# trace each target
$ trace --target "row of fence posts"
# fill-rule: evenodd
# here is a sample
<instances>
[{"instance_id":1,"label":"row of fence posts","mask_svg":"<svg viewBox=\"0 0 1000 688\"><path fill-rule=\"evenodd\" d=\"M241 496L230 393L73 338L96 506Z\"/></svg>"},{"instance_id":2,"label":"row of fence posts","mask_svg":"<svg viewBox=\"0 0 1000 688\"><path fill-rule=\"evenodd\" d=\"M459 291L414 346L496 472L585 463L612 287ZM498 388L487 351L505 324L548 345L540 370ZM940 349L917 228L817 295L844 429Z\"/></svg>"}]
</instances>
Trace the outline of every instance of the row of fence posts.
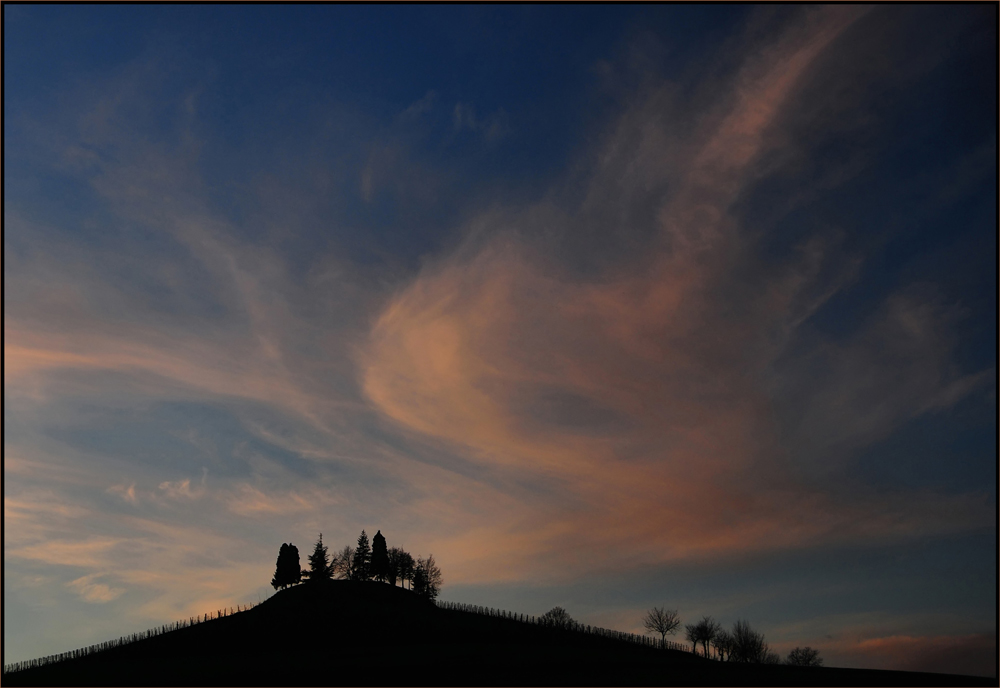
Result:
<instances>
[{"instance_id":1,"label":"row of fence posts","mask_svg":"<svg viewBox=\"0 0 1000 688\"><path fill-rule=\"evenodd\" d=\"M628 642L645 646L691 652L691 648L686 645L672 641L658 640L653 637L576 623L571 626L563 627L578 632ZM470 613L524 623L547 626L556 626L544 621L539 617L515 613L493 608L446 601L435 601L439 608Z\"/></svg>"},{"instance_id":2,"label":"row of fence posts","mask_svg":"<svg viewBox=\"0 0 1000 688\"><path fill-rule=\"evenodd\" d=\"M167 624L141 632L123 636L117 639L96 644L83 648L35 659L11 663L3 665L3 674L15 672L79 658L107 650L112 649L181 629L247 611L257 604L247 604L223 609Z\"/></svg>"}]
</instances>

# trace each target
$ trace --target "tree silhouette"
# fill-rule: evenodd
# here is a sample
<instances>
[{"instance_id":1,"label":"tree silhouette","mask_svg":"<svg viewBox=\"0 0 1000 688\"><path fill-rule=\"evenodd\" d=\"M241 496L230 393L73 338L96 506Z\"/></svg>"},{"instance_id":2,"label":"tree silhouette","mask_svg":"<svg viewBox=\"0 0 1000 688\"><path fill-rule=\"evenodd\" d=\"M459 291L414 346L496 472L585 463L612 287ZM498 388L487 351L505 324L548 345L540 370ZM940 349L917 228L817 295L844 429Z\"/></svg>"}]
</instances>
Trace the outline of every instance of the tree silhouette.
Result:
<instances>
[{"instance_id":1,"label":"tree silhouette","mask_svg":"<svg viewBox=\"0 0 1000 688\"><path fill-rule=\"evenodd\" d=\"M768 658L770 651L762 633L755 632L745 620L738 620L734 625L731 635L733 639L731 651L732 661L748 663L764 663Z\"/></svg>"},{"instance_id":2,"label":"tree silhouette","mask_svg":"<svg viewBox=\"0 0 1000 688\"><path fill-rule=\"evenodd\" d=\"M681 623L678 614L678 610L670 610L655 607L645 615L643 620L644 626L649 633L661 633L661 642L665 644L665 636L668 634L674 634Z\"/></svg>"},{"instance_id":3,"label":"tree silhouette","mask_svg":"<svg viewBox=\"0 0 1000 688\"><path fill-rule=\"evenodd\" d=\"M539 619L543 624L555 626L561 628L570 628L575 627L577 623L568 613L564 608L557 606L544 613Z\"/></svg>"},{"instance_id":4,"label":"tree silhouette","mask_svg":"<svg viewBox=\"0 0 1000 688\"><path fill-rule=\"evenodd\" d=\"M692 642L692 652L697 653L697 645L700 640L700 632L697 624L687 624L685 627L685 637L687 641Z\"/></svg>"},{"instance_id":5,"label":"tree silhouette","mask_svg":"<svg viewBox=\"0 0 1000 688\"><path fill-rule=\"evenodd\" d=\"M385 539L379 530L372 539L371 562L370 568L372 577L376 580L383 582L387 579L389 571L389 563L388 552Z\"/></svg>"},{"instance_id":6,"label":"tree silhouette","mask_svg":"<svg viewBox=\"0 0 1000 688\"><path fill-rule=\"evenodd\" d=\"M712 644L715 649L719 659L724 661L730 657L733 640L732 635L724 629L720 629L712 640Z\"/></svg>"},{"instance_id":7,"label":"tree silhouette","mask_svg":"<svg viewBox=\"0 0 1000 688\"><path fill-rule=\"evenodd\" d=\"M711 616L705 616L699 624L701 628L701 641L703 646L704 656L709 657L709 645L714 639L717 633L721 631L721 625L713 620Z\"/></svg>"},{"instance_id":8,"label":"tree silhouette","mask_svg":"<svg viewBox=\"0 0 1000 688\"><path fill-rule=\"evenodd\" d=\"M396 586L397 580L401 580L401 555L404 554L403 550L396 547L387 549L387 557L386 578L390 585Z\"/></svg>"},{"instance_id":9,"label":"tree silhouette","mask_svg":"<svg viewBox=\"0 0 1000 688\"><path fill-rule=\"evenodd\" d=\"M322 534L320 534L313 553L309 557L310 570L302 574L307 576L310 582L318 582L322 580L328 580L332 578L333 572L329 560L327 547L323 545L322 538Z\"/></svg>"},{"instance_id":10,"label":"tree silhouette","mask_svg":"<svg viewBox=\"0 0 1000 688\"><path fill-rule=\"evenodd\" d=\"M426 559L418 558L414 570L412 578L413 583L412 588L417 594L432 600L438 596L442 582L442 575L431 554Z\"/></svg>"},{"instance_id":11,"label":"tree silhouette","mask_svg":"<svg viewBox=\"0 0 1000 688\"><path fill-rule=\"evenodd\" d=\"M704 656L708 657L708 646L722 627L709 616L705 616L696 624L690 625L686 625L686 639L693 643L693 652L696 652L697 644L701 643L703 647L703 652Z\"/></svg>"},{"instance_id":12,"label":"tree silhouette","mask_svg":"<svg viewBox=\"0 0 1000 688\"><path fill-rule=\"evenodd\" d=\"M371 555L371 551L368 537L363 529L358 539L352 562L352 578L356 580L369 580L370 576Z\"/></svg>"},{"instance_id":13,"label":"tree silhouette","mask_svg":"<svg viewBox=\"0 0 1000 688\"><path fill-rule=\"evenodd\" d=\"M808 646L803 648L797 647L790 651L785 663L789 665L798 666L821 666L824 662L819 656L819 651Z\"/></svg>"},{"instance_id":14,"label":"tree silhouette","mask_svg":"<svg viewBox=\"0 0 1000 688\"><path fill-rule=\"evenodd\" d=\"M301 572L298 548L289 543L281 544L276 564L276 570L271 582L272 586L276 589L299 583L301 579Z\"/></svg>"},{"instance_id":15,"label":"tree silhouette","mask_svg":"<svg viewBox=\"0 0 1000 688\"><path fill-rule=\"evenodd\" d=\"M348 545L332 557L331 566L333 572L338 578L348 580L352 579L352 568L355 549Z\"/></svg>"},{"instance_id":16,"label":"tree silhouette","mask_svg":"<svg viewBox=\"0 0 1000 688\"><path fill-rule=\"evenodd\" d=\"M402 581L408 582L407 588L412 589L416 568L416 563L413 558L408 552L400 551L398 575Z\"/></svg>"}]
</instances>

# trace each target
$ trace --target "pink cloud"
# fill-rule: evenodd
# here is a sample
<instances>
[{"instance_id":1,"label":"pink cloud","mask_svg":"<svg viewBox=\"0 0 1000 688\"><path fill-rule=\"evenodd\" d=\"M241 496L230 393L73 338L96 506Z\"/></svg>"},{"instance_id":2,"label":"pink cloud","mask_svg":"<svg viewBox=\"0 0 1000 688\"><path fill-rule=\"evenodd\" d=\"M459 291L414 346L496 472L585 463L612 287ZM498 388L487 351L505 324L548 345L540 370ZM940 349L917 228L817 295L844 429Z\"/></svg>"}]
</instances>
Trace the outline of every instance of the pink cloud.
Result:
<instances>
[{"instance_id":1,"label":"pink cloud","mask_svg":"<svg viewBox=\"0 0 1000 688\"><path fill-rule=\"evenodd\" d=\"M546 574L599 550L604 560L626 565L827 542L891 539L932 532L948 532L991 521L993 510L985 495L958 498L928 494L843 496L801 482L788 472L789 448L784 446L772 402L771 370L791 331L835 289L818 284L825 247L815 243L802 252L802 263L770 276L754 269L752 247L728 209L749 177L767 131L812 63L863 11L831 7L814 13L741 71L727 96L733 110L696 144L677 144L655 124L626 114L601 160L612 170L621 142L639 140L648 168L629 169L628 184L656 186L669 163L653 163L658 154L682 173L657 214L659 235L644 257L582 279L517 230L518 225L572 233L572 223L540 207L515 216L485 215L487 243L471 242L451 257L429 266L382 310L360 359L362 387L374 406L401 426L442 442L480 466L515 480L551 485L544 496L520 495L516 513L498 511L451 539L441 538L435 551L470 579ZM622 183L598 169L585 208L594 212ZM476 544L487 540L503 564ZM886 418L888 426L906 414Z\"/></svg>"}]
</instances>

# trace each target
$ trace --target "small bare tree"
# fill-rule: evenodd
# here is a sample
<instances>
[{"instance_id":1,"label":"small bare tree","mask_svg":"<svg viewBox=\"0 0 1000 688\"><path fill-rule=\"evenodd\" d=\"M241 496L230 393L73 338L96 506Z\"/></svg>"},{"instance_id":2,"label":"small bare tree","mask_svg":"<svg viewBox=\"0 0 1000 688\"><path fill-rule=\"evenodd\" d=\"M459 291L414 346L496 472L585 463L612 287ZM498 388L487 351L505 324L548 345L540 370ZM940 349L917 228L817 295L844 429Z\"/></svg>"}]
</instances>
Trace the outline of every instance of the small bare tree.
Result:
<instances>
[{"instance_id":1,"label":"small bare tree","mask_svg":"<svg viewBox=\"0 0 1000 688\"><path fill-rule=\"evenodd\" d=\"M645 616L643 620L644 626L649 633L657 633L661 634L661 643L665 644L665 636L668 634L674 634L681 623L677 610L670 610L663 608L653 607Z\"/></svg>"},{"instance_id":2,"label":"small bare tree","mask_svg":"<svg viewBox=\"0 0 1000 688\"><path fill-rule=\"evenodd\" d=\"M697 646L700 641L700 631L697 624L685 624L685 637L687 641L692 643L692 652L697 653Z\"/></svg>"},{"instance_id":3,"label":"small bare tree","mask_svg":"<svg viewBox=\"0 0 1000 688\"><path fill-rule=\"evenodd\" d=\"M399 577L401 582L407 582L407 587L412 589L412 584L416 568L416 563L411 555L407 552L401 551L399 558Z\"/></svg>"},{"instance_id":4,"label":"small bare tree","mask_svg":"<svg viewBox=\"0 0 1000 688\"><path fill-rule=\"evenodd\" d=\"M731 633L733 640L731 656L734 661L748 663L765 663L768 659L770 649L762 633L754 631L746 620L738 620L734 625Z\"/></svg>"},{"instance_id":5,"label":"small bare tree","mask_svg":"<svg viewBox=\"0 0 1000 688\"><path fill-rule=\"evenodd\" d=\"M349 580L353 578L352 573L353 571L352 566L355 551L353 547L347 545L332 557L331 567L334 573L338 578Z\"/></svg>"},{"instance_id":6,"label":"small bare tree","mask_svg":"<svg viewBox=\"0 0 1000 688\"><path fill-rule=\"evenodd\" d=\"M702 643L704 656L708 657L708 646L713 640L716 634L721 630L721 626L709 616L706 616L696 624L689 624L685 626L686 632L686 639L691 642L693 647L692 651L696 653L698 644Z\"/></svg>"},{"instance_id":7,"label":"small bare tree","mask_svg":"<svg viewBox=\"0 0 1000 688\"><path fill-rule=\"evenodd\" d=\"M574 628L577 624L564 608L558 606L551 609L541 616L540 621L544 624L564 628Z\"/></svg>"},{"instance_id":8,"label":"small bare tree","mask_svg":"<svg viewBox=\"0 0 1000 688\"><path fill-rule=\"evenodd\" d=\"M392 547L387 550L387 557L388 561L386 577L389 584L395 586L397 581L401 579L402 557L404 551L397 547Z\"/></svg>"},{"instance_id":9,"label":"small bare tree","mask_svg":"<svg viewBox=\"0 0 1000 688\"><path fill-rule=\"evenodd\" d=\"M785 663L789 665L798 666L821 666L823 663L823 659L819 657L819 651L808 646L803 648L799 647L794 648L789 654Z\"/></svg>"},{"instance_id":10,"label":"small bare tree","mask_svg":"<svg viewBox=\"0 0 1000 688\"><path fill-rule=\"evenodd\" d=\"M702 643L705 658L709 656L709 644L713 642L715 637L722 629L720 624L716 622L710 616L706 616L699 622L700 634L700 639Z\"/></svg>"},{"instance_id":11,"label":"small bare tree","mask_svg":"<svg viewBox=\"0 0 1000 688\"><path fill-rule=\"evenodd\" d=\"M716 651L718 657L721 661L725 661L730 658L732 650L733 639L731 634L724 629L720 629L712 640L712 644Z\"/></svg>"},{"instance_id":12,"label":"small bare tree","mask_svg":"<svg viewBox=\"0 0 1000 688\"><path fill-rule=\"evenodd\" d=\"M438 596L443 579L440 568L436 564L431 554L425 559L418 556L412 578L413 584L412 588L417 594L433 600Z\"/></svg>"}]
</instances>

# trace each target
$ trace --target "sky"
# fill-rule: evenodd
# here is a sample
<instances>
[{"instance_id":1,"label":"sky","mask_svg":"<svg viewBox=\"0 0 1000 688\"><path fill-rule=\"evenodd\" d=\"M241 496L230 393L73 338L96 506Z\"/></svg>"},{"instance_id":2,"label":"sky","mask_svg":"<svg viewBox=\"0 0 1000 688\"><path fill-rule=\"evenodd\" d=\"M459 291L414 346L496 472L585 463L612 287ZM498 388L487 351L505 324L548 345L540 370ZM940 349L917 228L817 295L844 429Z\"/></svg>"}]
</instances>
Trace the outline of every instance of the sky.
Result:
<instances>
[{"instance_id":1,"label":"sky","mask_svg":"<svg viewBox=\"0 0 1000 688\"><path fill-rule=\"evenodd\" d=\"M997 594L997 14L996 5L471 5L7 5L3 6L4 172L4 662L57 653L220 608L266 599L280 544L292 541L305 559L320 534L333 551L380 529L389 545L435 557L443 572L441 598L538 615L558 605L582 623L641 633L648 608L676 608L685 623L710 615L727 627L746 618L782 656L797 645L818 648L827 665L996 675Z\"/></svg>"}]
</instances>

